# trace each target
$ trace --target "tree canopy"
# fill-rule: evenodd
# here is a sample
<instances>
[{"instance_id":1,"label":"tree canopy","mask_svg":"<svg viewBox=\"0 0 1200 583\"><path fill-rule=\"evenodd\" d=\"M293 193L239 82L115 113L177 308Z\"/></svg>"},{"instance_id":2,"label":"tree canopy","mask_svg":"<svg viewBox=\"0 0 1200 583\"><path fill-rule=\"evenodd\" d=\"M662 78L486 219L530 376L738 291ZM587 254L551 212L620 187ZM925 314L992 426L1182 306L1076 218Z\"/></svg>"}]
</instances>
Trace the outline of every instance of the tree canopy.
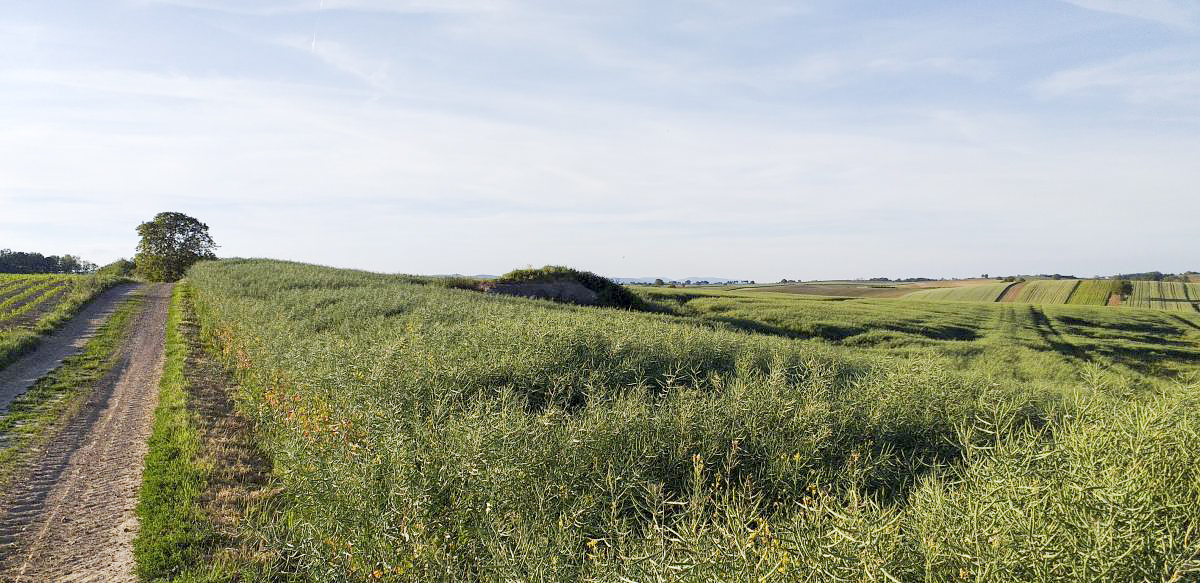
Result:
<instances>
[{"instance_id":1,"label":"tree canopy","mask_svg":"<svg viewBox=\"0 0 1200 583\"><path fill-rule=\"evenodd\" d=\"M53 255L46 256L36 252L15 252L8 249L0 249L0 273L33 274L46 273L65 274L89 273L95 270L97 266L76 256L70 255L57 256Z\"/></svg>"},{"instance_id":2,"label":"tree canopy","mask_svg":"<svg viewBox=\"0 0 1200 583\"><path fill-rule=\"evenodd\" d=\"M137 232L141 238L134 261L138 273L149 281L178 281L192 264L203 259L215 259L214 250L217 246L209 234L207 225L183 213L171 212L160 212L150 221L138 225Z\"/></svg>"}]
</instances>

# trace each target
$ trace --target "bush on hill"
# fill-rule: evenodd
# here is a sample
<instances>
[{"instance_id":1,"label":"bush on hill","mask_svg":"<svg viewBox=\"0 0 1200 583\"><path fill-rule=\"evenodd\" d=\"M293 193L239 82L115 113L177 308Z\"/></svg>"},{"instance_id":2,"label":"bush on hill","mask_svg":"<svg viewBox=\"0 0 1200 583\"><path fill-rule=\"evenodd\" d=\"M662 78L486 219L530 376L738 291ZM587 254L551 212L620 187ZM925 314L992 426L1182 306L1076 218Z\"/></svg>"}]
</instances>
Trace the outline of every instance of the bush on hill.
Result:
<instances>
[{"instance_id":1,"label":"bush on hill","mask_svg":"<svg viewBox=\"0 0 1200 583\"><path fill-rule=\"evenodd\" d=\"M597 294L597 305L647 311L648 307L642 300L623 286L609 279L590 272L582 271L562 266L546 266L538 269L530 268L514 270L497 278L496 283L540 283L566 281L573 281L578 283Z\"/></svg>"},{"instance_id":2,"label":"bush on hill","mask_svg":"<svg viewBox=\"0 0 1200 583\"><path fill-rule=\"evenodd\" d=\"M122 278L128 278L133 277L135 266L132 260L122 258L102 267L97 270L96 274L103 277Z\"/></svg>"}]
</instances>

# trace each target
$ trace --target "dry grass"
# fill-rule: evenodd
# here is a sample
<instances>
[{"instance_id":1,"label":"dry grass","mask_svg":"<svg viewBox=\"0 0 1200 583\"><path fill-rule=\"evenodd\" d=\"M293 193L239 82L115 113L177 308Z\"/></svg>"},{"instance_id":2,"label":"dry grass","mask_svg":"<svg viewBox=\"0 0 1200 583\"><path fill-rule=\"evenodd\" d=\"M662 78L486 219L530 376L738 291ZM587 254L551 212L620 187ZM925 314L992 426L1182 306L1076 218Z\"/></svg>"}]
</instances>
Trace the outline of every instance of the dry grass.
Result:
<instances>
[{"instance_id":1,"label":"dry grass","mask_svg":"<svg viewBox=\"0 0 1200 583\"><path fill-rule=\"evenodd\" d=\"M135 546L139 572L144 579L186 581L268 580L266 563L271 553L261 547L247 522L255 519L277 491L271 488L271 463L255 444L253 425L236 410L231 392L238 388L226 371L206 354L197 332L185 283L180 285L173 301L168 338L168 354L154 434L151 439L139 514L145 526Z\"/></svg>"}]
</instances>

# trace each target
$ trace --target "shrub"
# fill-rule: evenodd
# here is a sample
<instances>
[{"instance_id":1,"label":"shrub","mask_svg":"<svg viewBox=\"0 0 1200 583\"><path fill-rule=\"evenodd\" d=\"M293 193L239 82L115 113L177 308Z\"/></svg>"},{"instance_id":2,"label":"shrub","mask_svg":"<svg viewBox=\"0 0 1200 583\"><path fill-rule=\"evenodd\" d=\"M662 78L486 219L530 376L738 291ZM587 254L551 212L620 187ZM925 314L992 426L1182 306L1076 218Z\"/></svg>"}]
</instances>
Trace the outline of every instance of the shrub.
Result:
<instances>
[{"instance_id":1,"label":"shrub","mask_svg":"<svg viewBox=\"0 0 1200 583\"><path fill-rule=\"evenodd\" d=\"M647 311L648 308L640 298L621 285L609 279L590 272L582 271L562 266L546 266L539 269L532 268L512 270L495 281L502 283L529 283L567 281L577 282L597 294L597 305Z\"/></svg>"}]
</instances>

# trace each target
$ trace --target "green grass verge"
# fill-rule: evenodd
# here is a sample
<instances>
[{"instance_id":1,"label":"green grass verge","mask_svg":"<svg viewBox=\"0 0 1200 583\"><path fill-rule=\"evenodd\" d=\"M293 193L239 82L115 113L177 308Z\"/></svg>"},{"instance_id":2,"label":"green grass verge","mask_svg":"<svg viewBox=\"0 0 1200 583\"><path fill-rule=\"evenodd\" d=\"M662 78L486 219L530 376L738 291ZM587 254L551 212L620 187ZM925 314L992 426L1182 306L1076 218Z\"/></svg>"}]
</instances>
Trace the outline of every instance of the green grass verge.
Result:
<instances>
[{"instance_id":1,"label":"green grass verge","mask_svg":"<svg viewBox=\"0 0 1200 583\"><path fill-rule=\"evenodd\" d=\"M192 323L191 290L187 283L176 284L168 314L164 366L154 424L150 438L137 511L142 528L133 544L137 574L142 581L204 582L277 580L262 559L263 551L241 535L241 525L254 523L266 497L260 496L263 474L253 474L264 466L255 457L249 431L234 411L222 409L227 380L211 376L213 370L202 365L204 350Z\"/></svg>"},{"instance_id":2,"label":"green grass verge","mask_svg":"<svg viewBox=\"0 0 1200 583\"><path fill-rule=\"evenodd\" d=\"M28 391L13 401L8 410L0 414L0 488L6 485L36 447L47 440L54 429L75 412L94 387L116 364L118 350L128 331L141 300L135 296L121 305L86 345L82 353L66 358L61 366L39 381Z\"/></svg>"},{"instance_id":3,"label":"green grass verge","mask_svg":"<svg viewBox=\"0 0 1200 583\"><path fill-rule=\"evenodd\" d=\"M213 534L198 501L205 484L206 472L194 462L199 441L189 421L184 370L188 347L182 332L183 304L187 291L185 284L175 286L168 314L164 366L152 433L149 439L142 486L137 509L141 527L134 544L138 575L144 580L171 580L187 566L197 565L206 553Z\"/></svg>"}]
</instances>

